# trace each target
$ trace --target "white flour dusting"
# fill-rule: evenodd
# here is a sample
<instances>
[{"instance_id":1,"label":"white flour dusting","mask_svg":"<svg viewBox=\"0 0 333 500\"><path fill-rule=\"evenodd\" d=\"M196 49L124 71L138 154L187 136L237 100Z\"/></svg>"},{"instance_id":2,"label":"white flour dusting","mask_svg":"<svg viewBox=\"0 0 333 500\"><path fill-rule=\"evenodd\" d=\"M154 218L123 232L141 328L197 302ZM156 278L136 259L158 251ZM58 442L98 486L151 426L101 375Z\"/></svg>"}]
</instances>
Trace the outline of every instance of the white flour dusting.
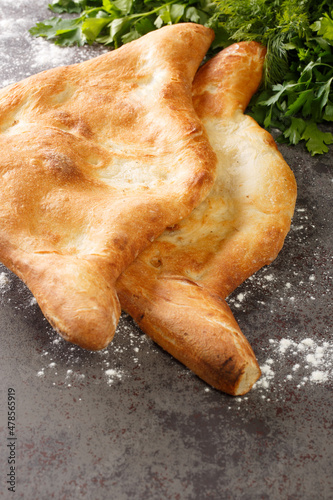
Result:
<instances>
[{"instance_id":1,"label":"white flour dusting","mask_svg":"<svg viewBox=\"0 0 333 500\"><path fill-rule=\"evenodd\" d=\"M73 60L73 51L71 47L63 47L55 45L42 39L39 38L34 41L33 45L32 62L32 67L37 69L42 66L46 66L50 68L60 66L68 63Z\"/></svg>"},{"instance_id":2,"label":"white flour dusting","mask_svg":"<svg viewBox=\"0 0 333 500\"><path fill-rule=\"evenodd\" d=\"M0 290L4 290L8 285L10 281L6 273L5 272L1 272L0 275Z\"/></svg>"},{"instance_id":3,"label":"white flour dusting","mask_svg":"<svg viewBox=\"0 0 333 500\"><path fill-rule=\"evenodd\" d=\"M325 341L318 341L308 337L298 342L288 338L284 338L278 341L270 339L267 351L270 351L270 356L261 367L262 372L262 376L254 386L254 390L259 389L261 391L283 386L291 382L295 384L298 389L309 384L322 384L333 381L333 342Z\"/></svg>"},{"instance_id":4,"label":"white flour dusting","mask_svg":"<svg viewBox=\"0 0 333 500\"><path fill-rule=\"evenodd\" d=\"M119 370L113 369L107 369L105 372L106 378L107 376L107 381L108 385L114 384L113 383L117 380L121 380L123 376L123 372Z\"/></svg>"},{"instance_id":5,"label":"white flour dusting","mask_svg":"<svg viewBox=\"0 0 333 500\"><path fill-rule=\"evenodd\" d=\"M58 46L42 38L37 38L30 35L29 31L40 19L36 18L36 11L40 11L42 18L52 17L52 13L47 8L46 0L34 0L34 8L30 9L28 0L7 0L0 0L0 50L1 54L0 65L0 88L21 80L31 75L50 68L81 62L108 51L104 46L64 47Z\"/></svg>"},{"instance_id":6,"label":"white flour dusting","mask_svg":"<svg viewBox=\"0 0 333 500\"><path fill-rule=\"evenodd\" d=\"M19 10L20 10L26 6L27 4L27 0L15 0L15 8ZM11 7L13 4L13 0L1 0L1 7L5 6L7 7ZM43 0L35 0L35 5L39 5L42 6L43 4Z\"/></svg>"},{"instance_id":7,"label":"white flour dusting","mask_svg":"<svg viewBox=\"0 0 333 500\"><path fill-rule=\"evenodd\" d=\"M46 348L40 354L41 366L36 373L37 377L45 379L45 383L51 383L56 386L68 387L95 384L103 384L111 386L117 383L121 383L132 376L132 369L136 375L141 366L140 359L141 355L153 354L158 352L152 341L144 335L137 333L133 333L133 327L126 324L129 315L123 314L120 319L114 340L110 347L99 351L92 352L86 351L77 346L68 343L62 338L49 326L45 331L49 336L49 341ZM85 372L87 365L89 369Z\"/></svg>"}]
</instances>

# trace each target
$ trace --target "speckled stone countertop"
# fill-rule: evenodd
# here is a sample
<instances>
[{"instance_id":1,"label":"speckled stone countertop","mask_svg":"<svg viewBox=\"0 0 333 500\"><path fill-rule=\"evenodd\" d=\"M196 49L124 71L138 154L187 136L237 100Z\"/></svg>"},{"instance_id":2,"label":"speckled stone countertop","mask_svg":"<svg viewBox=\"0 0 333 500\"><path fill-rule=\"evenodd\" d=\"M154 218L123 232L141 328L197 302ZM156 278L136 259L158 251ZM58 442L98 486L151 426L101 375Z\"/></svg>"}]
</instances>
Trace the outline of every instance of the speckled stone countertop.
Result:
<instances>
[{"instance_id":1,"label":"speckled stone countertop","mask_svg":"<svg viewBox=\"0 0 333 500\"><path fill-rule=\"evenodd\" d=\"M146 337L126 315L122 316L114 341L108 349L98 353L90 353L67 343L57 336L41 313L33 297L19 279L0 264L1 400L1 433L0 498L111 500L228 500L306 500L333 499L333 439L332 422L333 350L330 281L332 273L332 155L310 157L302 147L280 146L281 151L294 172L298 183L298 200L291 230L281 253L273 264L264 268L231 295L228 301L262 368L263 376L247 396L234 398L213 390ZM31 39L28 29L38 21L51 16L45 0L0 0L0 86L8 85L34 73L59 65L83 61L106 50L100 47L60 48L41 39ZM7 412L8 389L15 389L15 426L16 493L7 490L8 458L10 453Z\"/></svg>"}]
</instances>

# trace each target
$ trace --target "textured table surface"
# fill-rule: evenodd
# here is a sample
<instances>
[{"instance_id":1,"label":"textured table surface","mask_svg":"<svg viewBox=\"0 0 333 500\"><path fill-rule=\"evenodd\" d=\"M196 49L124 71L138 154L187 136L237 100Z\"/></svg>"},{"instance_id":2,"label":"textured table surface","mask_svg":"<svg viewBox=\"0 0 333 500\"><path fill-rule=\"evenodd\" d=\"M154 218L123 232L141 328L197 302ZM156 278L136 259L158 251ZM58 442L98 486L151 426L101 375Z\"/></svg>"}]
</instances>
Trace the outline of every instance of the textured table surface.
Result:
<instances>
[{"instance_id":1,"label":"textured table surface","mask_svg":"<svg viewBox=\"0 0 333 500\"><path fill-rule=\"evenodd\" d=\"M0 498L119 500L131 499L218 500L237 499L306 500L333 499L333 462L332 399L333 365L332 313L330 291L332 244L332 154L311 158L302 147L281 146L282 153L294 172L298 183L298 200L291 230L280 255L271 266L264 268L233 293L228 301L243 331L253 347L264 374L250 393L242 398L233 398L212 389L148 339L127 316L122 316L114 341L108 349L99 353L86 352L61 340L43 317L33 297L19 279L0 264L1 397L0 402L1 429ZM99 47L61 48L40 39L32 39L27 30L38 21L52 16L45 0L0 0L0 86L4 86L51 67L83 61L106 50ZM14 389L16 400L15 458L16 462L16 494L7 490L8 458L7 399L8 389Z\"/></svg>"}]
</instances>

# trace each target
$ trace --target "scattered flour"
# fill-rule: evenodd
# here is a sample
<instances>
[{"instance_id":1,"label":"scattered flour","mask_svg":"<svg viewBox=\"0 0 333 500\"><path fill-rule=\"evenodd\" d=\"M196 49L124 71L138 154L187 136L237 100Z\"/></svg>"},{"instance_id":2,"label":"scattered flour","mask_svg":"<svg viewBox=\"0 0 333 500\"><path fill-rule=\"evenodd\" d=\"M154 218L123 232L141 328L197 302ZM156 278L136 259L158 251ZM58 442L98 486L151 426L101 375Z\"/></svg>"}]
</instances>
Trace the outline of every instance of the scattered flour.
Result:
<instances>
[{"instance_id":1,"label":"scattered flour","mask_svg":"<svg viewBox=\"0 0 333 500\"><path fill-rule=\"evenodd\" d=\"M282 339L279 344L278 348L280 353L283 354L284 354L287 349L290 348L291 344L292 344L291 340L287 339Z\"/></svg>"},{"instance_id":2,"label":"scattered flour","mask_svg":"<svg viewBox=\"0 0 333 500\"><path fill-rule=\"evenodd\" d=\"M4 290L6 288L10 281L6 273L4 272L0 272L0 290Z\"/></svg>"},{"instance_id":3,"label":"scattered flour","mask_svg":"<svg viewBox=\"0 0 333 500\"><path fill-rule=\"evenodd\" d=\"M31 75L50 68L82 62L109 50L103 46L65 47L58 46L42 38L37 38L30 35L29 30L37 22L50 16L51 12L47 8L46 0L34 0L32 8L28 0L0 0L0 50L1 54L0 65L0 88L21 80ZM36 17L37 11L41 17Z\"/></svg>"},{"instance_id":4,"label":"scattered flour","mask_svg":"<svg viewBox=\"0 0 333 500\"><path fill-rule=\"evenodd\" d=\"M31 59L30 65L34 72L37 72L42 70L76 63L85 61L93 56L91 48L83 47L64 47L55 45L41 38L33 40L32 44ZM108 50L100 48L99 53L105 52Z\"/></svg>"},{"instance_id":5,"label":"scattered flour","mask_svg":"<svg viewBox=\"0 0 333 500\"><path fill-rule=\"evenodd\" d=\"M120 320L111 349L107 348L100 351L90 352L68 343L48 325L45 333L49 335L49 340L39 356L43 364L36 373L37 377L42 378L56 386L78 387L82 385L97 384L104 384L108 386L123 382L128 376L132 376L131 371L141 369L140 358L142 354L153 354L158 352L152 341L146 336L139 333L133 333L133 326L127 324L129 316L123 313ZM89 368L85 374L85 367Z\"/></svg>"},{"instance_id":6,"label":"scattered flour","mask_svg":"<svg viewBox=\"0 0 333 500\"><path fill-rule=\"evenodd\" d=\"M117 380L121 380L123 376L123 372L119 370L113 369L107 369L105 372L106 378L107 376L107 381L108 385L114 384L113 383Z\"/></svg>"},{"instance_id":7,"label":"scattered flour","mask_svg":"<svg viewBox=\"0 0 333 500\"><path fill-rule=\"evenodd\" d=\"M297 389L307 384L322 384L333 381L333 342L325 341L317 341L308 337L296 343L293 339L284 338L278 341L271 339L269 341L270 358L261 366L262 376L255 385L254 389L266 390L273 389L277 385L282 386L291 381L296 384Z\"/></svg>"},{"instance_id":8,"label":"scattered flour","mask_svg":"<svg viewBox=\"0 0 333 500\"><path fill-rule=\"evenodd\" d=\"M41 67L47 66L49 68L64 65L68 62L72 60L73 54L70 47L62 47L49 43L42 39L37 39L33 45L32 60L31 64L32 68L36 68L37 70Z\"/></svg>"},{"instance_id":9,"label":"scattered flour","mask_svg":"<svg viewBox=\"0 0 333 500\"><path fill-rule=\"evenodd\" d=\"M328 381L329 377L329 376L328 372L320 371L321 370L316 370L312 372L310 378L311 381L317 383L322 383Z\"/></svg>"},{"instance_id":10,"label":"scattered flour","mask_svg":"<svg viewBox=\"0 0 333 500\"><path fill-rule=\"evenodd\" d=\"M27 0L16 0L15 3L15 5L16 9L20 9L24 8L27 4ZM1 0L1 6L10 7L13 5L13 0ZM43 0L35 0L35 5L43 5Z\"/></svg>"}]
</instances>

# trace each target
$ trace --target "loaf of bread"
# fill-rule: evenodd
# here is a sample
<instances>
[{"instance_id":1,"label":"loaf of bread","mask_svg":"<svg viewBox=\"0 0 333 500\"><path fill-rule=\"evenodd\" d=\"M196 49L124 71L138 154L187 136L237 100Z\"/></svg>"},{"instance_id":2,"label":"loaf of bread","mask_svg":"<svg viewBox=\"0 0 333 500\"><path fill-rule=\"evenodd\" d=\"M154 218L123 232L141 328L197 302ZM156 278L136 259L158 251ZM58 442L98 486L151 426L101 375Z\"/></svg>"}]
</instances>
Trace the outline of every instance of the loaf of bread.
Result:
<instances>
[{"instance_id":1,"label":"loaf of bread","mask_svg":"<svg viewBox=\"0 0 333 500\"><path fill-rule=\"evenodd\" d=\"M197 73L193 86L193 99L195 110L202 121L218 159L216 180L210 194L189 216L167 230L137 258L135 262L122 274L117 283L117 288L122 307L131 315L141 328L160 345L212 386L233 395L240 395L248 392L261 374L254 354L225 301L226 297L241 283L263 266L273 261L281 249L293 215L296 196L296 186L293 174L279 152L272 137L244 112L252 96L260 84L266 49L254 42L231 45L205 64Z\"/></svg>"},{"instance_id":2,"label":"loaf of bread","mask_svg":"<svg viewBox=\"0 0 333 500\"><path fill-rule=\"evenodd\" d=\"M216 159L203 126L194 111L191 90L193 78L214 36L213 30L191 23L163 27L122 47L80 64L48 70L0 91L0 260L27 284L50 323L67 339L88 349L104 348L113 337L121 311L115 288L116 279L146 246L168 226L176 223L191 212L209 192L215 177Z\"/></svg>"}]
</instances>

